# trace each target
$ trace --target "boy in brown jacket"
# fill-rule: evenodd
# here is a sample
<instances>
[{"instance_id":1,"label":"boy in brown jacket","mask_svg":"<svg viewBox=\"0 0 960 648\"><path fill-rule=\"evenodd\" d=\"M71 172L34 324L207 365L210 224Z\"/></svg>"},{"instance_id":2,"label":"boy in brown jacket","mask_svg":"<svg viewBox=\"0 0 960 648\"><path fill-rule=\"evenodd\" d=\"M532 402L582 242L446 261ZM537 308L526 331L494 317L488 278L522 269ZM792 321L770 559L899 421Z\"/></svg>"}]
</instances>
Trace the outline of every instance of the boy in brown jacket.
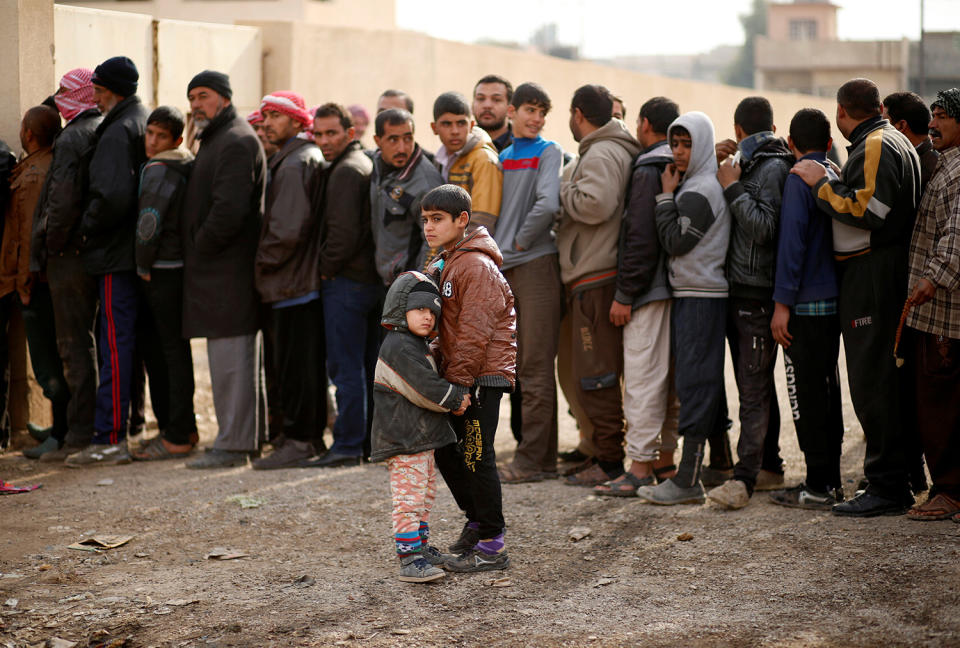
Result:
<instances>
[{"instance_id":1,"label":"boy in brown jacket","mask_svg":"<svg viewBox=\"0 0 960 648\"><path fill-rule=\"evenodd\" d=\"M420 201L425 240L430 247L442 250L430 269L437 279L443 304L439 330L438 346L441 373L447 381L471 389L471 403L462 416L453 416L452 421L458 442L435 451L437 466L467 520L460 537L449 549L459 556L447 558L446 566L450 571L467 572L506 569L510 562L504 547L504 520L502 510L501 490L493 444L499 417L499 403L504 392L512 390L515 382L516 348L516 322L513 295L499 268L503 260L499 249L483 225L464 237L471 215L471 196L459 186L446 184L432 190Z\"/></svg>"}]
</instances>

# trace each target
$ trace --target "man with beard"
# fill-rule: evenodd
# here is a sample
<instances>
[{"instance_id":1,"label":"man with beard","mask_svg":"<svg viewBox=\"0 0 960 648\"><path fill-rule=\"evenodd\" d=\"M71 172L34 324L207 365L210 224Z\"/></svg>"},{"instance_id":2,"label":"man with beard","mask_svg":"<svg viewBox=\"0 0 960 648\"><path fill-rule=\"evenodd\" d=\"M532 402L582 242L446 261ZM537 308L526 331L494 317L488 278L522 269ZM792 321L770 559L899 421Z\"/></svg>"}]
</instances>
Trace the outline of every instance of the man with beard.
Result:
<instances>
[{"instance_id":1,"label":"man with beard","mask_svg":"<svg viewBox=\"0 0 960 648\"><path fill-rule=\"evenodd\" d=\"M264 120L263 113L258 110L250 113L247 117L248 122L254 130L263 147L265 155L268 161L278 150L278 147L271 143L266 136L263 124Z\"/></svg>"},{"instance_id":2,"label":"man with beard","mask_svg":"<svg viewBox=\"0 0 960 648\"><path fill-rule=\"evenodd\" d=\"M507 113L513 94L513 87L509 81L500 76L492 74L483 77L477 83L474 88L472 109L477 125L488 133L498 153L502 151L511 144L513 139L512 130L507 118Z\"/></svg>"},{"instance_id":3,"label":"man with beard","mask_svg":"<svg viewBox=\"0 0 960 648\"><path fill-rule=\"evenodd\" d=\"M190 468L211 468L243 465L257 452L259 436L264 424L264 397L260 382L261 354L257 336L259 305L254 280L254 264L264 206L266 167L262 146L248 123L231 104L232 91L227 74L206 70L193 77L186 91L201 143L186 190L184 213L184 337L207 337L207 350L215 411L219 429L212 450L186 465Z\"/></svg>"},{"instance_id":4,"label":"man with beard","mask_svg":"<svg viewBox=\"0 0 960 648\"><path fill-rule=\"evenodd\" d=\"M400 273L408 270L423 269L427 252L424 242L421 225L420 200L429 190L444 183L441 175L415 141L413 117L408 110L392 108L379 113L375 120L375 142L379 149L374 155L370 189L371 211L371 227L375 250L376 267L382 281L388 287Z\"/></svg>"},{"instance_id":5,"label":"man with beard","mask_svg":"<svg viewBox=\"0 0 960 648\"><path fill-rule=\"evenodd\" d=\"M253 462L253 469L275 469L293 467L317 453L326 417L324 400L318 397L325 385L320 285L318 224L311 209L307 185L324 160L316 145L298 136L312 121L299 94L287 91L278 91L264 97L261 104L265 137L279 150L270 159L270 179L268 187L266 215L257 250L255 272L257 288L264 303L268 305L273 357L269 359L275 369L283 411L283 443L270 456Z\"/></svg>"}]
</instances>

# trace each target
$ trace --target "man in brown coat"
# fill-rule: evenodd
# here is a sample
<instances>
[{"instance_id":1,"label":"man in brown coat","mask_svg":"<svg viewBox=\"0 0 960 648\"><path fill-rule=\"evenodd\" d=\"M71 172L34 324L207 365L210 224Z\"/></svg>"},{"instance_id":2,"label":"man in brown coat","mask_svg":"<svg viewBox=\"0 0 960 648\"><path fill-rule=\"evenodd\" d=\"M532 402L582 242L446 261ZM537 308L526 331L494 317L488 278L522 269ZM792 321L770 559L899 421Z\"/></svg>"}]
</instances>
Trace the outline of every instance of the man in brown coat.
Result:
<instances>
[{"instance_id":1,"label":"man in brown coat","mask_svg":"<svg viewBox=\"0 0 960 648\"><path fill-rule=\"evenodd\" d=\"M10 180L10 200L6 213L0 252L0 371L6 376L4 369L9 362L6 332L12 310L18 307L22 313L34 372L45 395L53 405L53 427L49 437L38 446L25 451L25 456L35 459L62 446L67 432L66 410L69 396L57 347L52 301L45 277L30 272L30 248L34 212L43 190L44 181L53 159L52 147L54 139L60 130L60 120L56 111L46 106L38 106L26 111L21 124L20 139L26 156L13 169ZM4 377L0 377L0 391L4 396L3 403L9 402L6 396L9 385Z\"/></svg>"}]
</instances>

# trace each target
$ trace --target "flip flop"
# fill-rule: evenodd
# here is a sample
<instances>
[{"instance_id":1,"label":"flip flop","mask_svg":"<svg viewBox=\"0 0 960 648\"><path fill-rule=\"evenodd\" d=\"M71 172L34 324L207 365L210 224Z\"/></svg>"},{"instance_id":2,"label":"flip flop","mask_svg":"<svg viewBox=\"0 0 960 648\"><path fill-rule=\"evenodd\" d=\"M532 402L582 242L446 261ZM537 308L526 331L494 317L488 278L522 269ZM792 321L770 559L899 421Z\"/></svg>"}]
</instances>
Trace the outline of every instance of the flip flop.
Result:
<instances>
[{"instance_id":1,"label":"flip flop","mask_svg":"<svg viewBox=\"0 0 960 648\"><path fill-rule=\"evenodd\" d=\"M628 471L616 479L610 480L598 485L593 488L593 493L600 496L619 497L635 497L638 488L654 484L654 476L648 476L641 479Z\"/></svg>"}]
</instances>

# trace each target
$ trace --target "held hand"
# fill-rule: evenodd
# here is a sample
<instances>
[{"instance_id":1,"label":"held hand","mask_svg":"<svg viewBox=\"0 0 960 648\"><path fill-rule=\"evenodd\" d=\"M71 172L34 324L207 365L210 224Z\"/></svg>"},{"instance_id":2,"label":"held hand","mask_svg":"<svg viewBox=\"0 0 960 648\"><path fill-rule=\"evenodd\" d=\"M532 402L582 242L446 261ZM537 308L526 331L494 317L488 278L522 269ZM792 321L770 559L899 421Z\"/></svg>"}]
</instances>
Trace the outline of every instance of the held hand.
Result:
<instances>
[{"instance_id":1,"label":"held hand","mask_svg":"<svg viewBox=\"0 0 960 648\"><path fill-rule=\"evenodd\" d=\"M771 322L771 331L774 338L784 349L788 349L792 341L792 336L788 331L788 325L790 317L790 308L784 304L776 303L774 313Z\"/></svg>"},{"instance_id":2,"label":"held hand","mask_svg":"<svg viewBox=\"0 0 960 648\"><path fill-rule=\"evenodd\" d=\"M715 144L715 151L718 164L719 164L728 157L734 155L738 149L737 143L731 139L725 139Z\"/></svg>"},{"instance_id":3,"label":"held hand","mask_svg":"<svg viewBox=\"0 0 960 648\"><path fill-rule=\"evenodd\" d=\"M915 286L908 300L911 303L916 306L923 304L933 299L936 290L936 286L926 278L921 278Z\"/></svg>"},{"instance_id":4,"label":"held hand","mask_svg":"<svg viewBox=\"0 0 960 648\"><path fill-rule=\"evenodd\" d=\"M661 175L661 181L662 191L665 193L673 193L679 184L679 173L674 163L672 163L667 165Z\"/></svg>"},{"instance_id":5,"label":"held hand","mask_svg":"<svg viewBox=\"0 0 960 648\"><path fill-rule=\"evenodd\" d=\"M740 179L742 170L740 164L734 164L731 159L728 159L718 166L717 178L722 187L725 189Z\"/></svg>"},{"instance_id":6,"label":"held hand","mask_svg":"<svg viewBox=\"0 0 960 648\"><path fill-rule=\"evenodd\" d=\"M459 409L453 411L454 415L458 416L462 416L470 405L471 399L469 393L463 395Z\"/></svg>"},{"instance_id":7,"label":"held hand","mask_svg":"<svg viewBox=\"0 0 960 648\"><path fill-rule=\"evenodd\" d=\"M612 324L619 327L624 326L630 321L632 313L632 307L629 305L622 304L615 300L613 300L609 313L609 317Z\"/></svg>"},{"instance_id":8,"label":"held hand","mask_svg":"<svg viewBox=\"0 0 960 648\"><path fill-rule=\"evenodd\" d=\"M151 275L150 273L147 273L143 274L139 274L139 277L144 281L149 282L151 279Z\"/></svg>"},{"instance_id":9,"label":"held hand","mask_svg":"<svg viewBox=\"0 0 960 648\"><path fill-rule=\"evenodd\" d=\"M812 160L801 160L794 165L790 172L800 177L808 186L813 187L821 179L826 176L826 169L820 164Z\"/></svg>"}]
</instances>

